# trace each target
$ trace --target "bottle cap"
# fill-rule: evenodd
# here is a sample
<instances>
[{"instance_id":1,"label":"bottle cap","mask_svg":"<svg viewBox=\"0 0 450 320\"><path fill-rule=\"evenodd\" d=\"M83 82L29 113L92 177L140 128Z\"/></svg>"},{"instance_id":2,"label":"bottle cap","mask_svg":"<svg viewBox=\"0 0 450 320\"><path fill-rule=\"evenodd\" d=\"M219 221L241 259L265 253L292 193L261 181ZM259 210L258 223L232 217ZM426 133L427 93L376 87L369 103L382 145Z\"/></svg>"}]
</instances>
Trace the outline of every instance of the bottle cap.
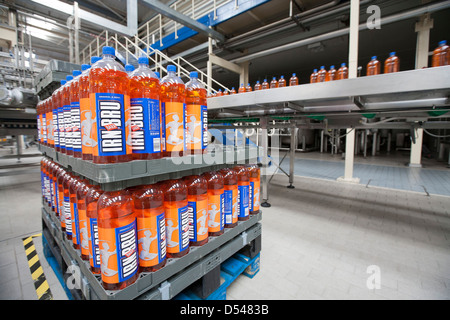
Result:
<instances>
[{"instance_id":1,"label":"bottle cap","mask_svg":"<svg viewBox=\"0 0 450 320\"><path fill-rule=\"evenodd\" d=\"M284 76L282 75L281 74L280 79L284 79Z\"/></svg>"},{"instance_id":2,"label":"bottle cap","mask_svg":"<svg viewBox=\"0 0 450 320\"><path fill-rule=\"evenodd\" d=\"M391 52L390 55L390 57L395 56L396 52Z\"/></svg>"},{"instance_id":3,"label":"bottle cap","mask_svg":"<svg viewBox=\"0 0 450 320\"><path fill-rule=\"evenodd\" d=\"M91 65L95 63L100 60L101 60L101 57L96 56L92 56L94 57L91 57Z\"/></svg>"},{"instance_id":4,"label":"bottle cap","mask_svg":"<svg viewBox=\"0 0 450 320\"><path fill-rule=\"evenodd\" d=\"M341 67L345 67L346 65L346 63L342 63L341 66Z\"/></svg>"},{"instance_id":5,"label":"bottle cap","mask_svg":"<svg viewBox=\"0 0 450 320\"><path fill-rule=\"evenodd\" d=\"M88 64L82 64L81 67L82 71L84 71L90 68L91 66Z\"/></svg>"},{"instance_id":6,"label":"bottle cap","mask_svg":"<svg viewBox=\"0 0 450 320\"><path fill-rule=\"evenodd\" d=\"M326 66L321 66L320 70L321 68L321 70L326 68L324 67Z\"/></svg>"},{"instance_id":7,"label":"bottle cap","mask_svg":"<svg viewBox=\"0 0 450 320\"><path fill-rule=\"evenodd\" d=\"M73 80L73 76L69 75L67 75L66 78L67 81Z\"/></svg>"},{"instance_id":8,"label":"bottle cap","mask_svg":"<svg viewBox=\"0 0 450 320\"><path fill-rule=\"evenodd\" d=\"M194 71L192 72L190 72L190 78L198 78L198 72Z\"/></svg>"},{"instance_id":9,"label":"bottle cap","mask_svg":"<svg viewBox=\"0 0 450 320\"><path fill-rule=\"evenodd\" d=\"M265 78L263 82L267 82L267 78L266 80Z\"/></svg>"},{"instance_id":10,"label":"bottle cap","mask_svg":"<svg viewBox=\"0 0 450 320\"><path fill-rule=\"evenodd\" d=\"M260 81L259 80L255 83L260 84Z\"/></svg>"},{"instance_id":11,"label":"bottle cap","mask_svg":"<svg viewBox=\"0 0 450 320\"><path fill-rule=\"evenodd\" d=\"M115 49L112 47L106 46L102 48L102 54L104 55L108 54L109 55L115 55Z\"/></svg>"},{"instance_id":12,"label":"bottle cap","mask_svg":"<svg viewBox=\"0 0 450 320\"><path fill-rule=\"evenodd\" d=\"M168 65L167 68L167 72L176 72L176 66L174 65Z\"/></svg>"},{"instance_id":13,"label":"bottle cap","mask_svg":"<svg viewBox=\"0 0 450 320\"><path fill-rule=\"evenodd\" d=\"M138 63L140 64L144 64L148 65L149 63L149 59L146 57L139 57L138 59Z\"/></svg>"},{"instance_id":14,"label":"bottle cap","mask_svg":"<svg viewBox=\"0 0 450 320\"><path fill-rule=\"evenodd\" d=\"M377 56L372 56L371 60L376 60L377 58Z\"/></svg>"},{"instance_id":15,"label":"bottle cap","mask_svg":"<svg viewBox=\"0 0 450 320\"><path fill-rule=\"evenodd\" d=\"M445 40L443 40L439 42L439 46L446 45L447 43L447 41Z\"/></svg>"},{"instance_id":16,"label":"bottle cap","mask_svg":"<svg viewBox=\"0 0 450 320\"><path fill-rule=\"evenodd\" d=\"M273 80L276 80L276 77L273 77Z\"/></svg>"},{"instance_id":17,"label":"bottle cap","mask_svg":"<svg viewBox=\"0 0 450 320\"><path fill-rule=\"evenodd\" d=\"M75 77L81 75L82 72L79 70L74 70L72 74L74 78Z\"/></svg>"},{"instance_id":18,"label":"bottle cap","mask_svg":"<svg viewBox=\"0 0 450 320\"><path fill-rule=\"evenodd\" d=\"M250 86L250 83L248 83L247 86Z\"/></svg>"},{"instance_id":19,"label":"bottle cap","mask_svg":"<svg viewBox=\"0 0 450 320\"><path fill-rule=\"evenodd\" d=\"M232 87L231 90L235 90L235 87Z\"/></svg>"},{"instance_id":20,"label":"bottle cap","mask_svg":"<svg viewBox=\"0 0 450 320\"><path fill-rule=\"evenodd\" d=\"M64 85L68 82L65 80L61 80L60 83L62 85Z\"/></svg>"},{"instance_id":21,"label":"bottle cap","mask_svg":"<svg viewBox=\"0 0 450 320\"><path fill-rule=\"evenodd\" d=\"M316 72L319 70L315 69L313 71L314 73L318 73Z\"/></svg>"},{"instance_id":22,"label":"bottle cap","mask_svg":"<svg viewBox=\"0 0 450 320\"><path fill-rule=\"evenodd\" d=\"M296 73L294 73L293 72L292 77L296 77Z\"/></svg>"},{"instance_id":23,"label":"bottle cap","mask_svg":"<svg viewBox=\"0 0 450 320\"><path fill-rule=\"evenodd\" d=\"M127 72L131 72L135 70L134 66L130 64L126 64L125 67L125 71Z\"/></svg>"},{"instance_id":24,"label":"bottle cap","mask_svg":"<svg viewBox=\"0 0 450 320\"><path fill-rule=\"evenodd\" d=\"M331 64L330 69L335 69L335 67L336 66L332 65Z\"/></svg>"}]
</instances>

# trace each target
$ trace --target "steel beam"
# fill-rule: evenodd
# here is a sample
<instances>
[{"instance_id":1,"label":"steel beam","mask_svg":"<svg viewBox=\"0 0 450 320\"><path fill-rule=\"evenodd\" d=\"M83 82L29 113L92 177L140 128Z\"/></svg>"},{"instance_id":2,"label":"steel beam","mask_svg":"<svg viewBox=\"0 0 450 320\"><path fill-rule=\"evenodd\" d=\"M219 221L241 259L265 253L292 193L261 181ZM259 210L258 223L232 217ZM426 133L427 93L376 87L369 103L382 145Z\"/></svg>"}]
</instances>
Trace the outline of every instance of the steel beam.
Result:
<instances>
[{"instance_id":1,"label":"steel beam","mask_svg":"<svg viewBox=\"0 0 450 320\"><path fill-rule=\"evenodd\" d=\"M169 18L182 24L187 27L192 29L198 32L213 38L221 42L225 42L225 36L222 34L195 20L194 20L162 3L162 2L155 0L141 0L144 4L153 10Z\"/></svg>"}]
</instances>

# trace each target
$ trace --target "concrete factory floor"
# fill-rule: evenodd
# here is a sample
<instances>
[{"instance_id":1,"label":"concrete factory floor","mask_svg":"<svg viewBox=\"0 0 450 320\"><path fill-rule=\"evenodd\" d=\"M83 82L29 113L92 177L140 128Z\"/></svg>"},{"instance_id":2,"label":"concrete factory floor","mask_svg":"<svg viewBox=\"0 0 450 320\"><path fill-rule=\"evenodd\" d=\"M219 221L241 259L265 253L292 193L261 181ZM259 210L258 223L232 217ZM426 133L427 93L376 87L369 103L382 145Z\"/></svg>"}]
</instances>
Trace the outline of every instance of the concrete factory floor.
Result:
<instances>
[{"instance_id":1,"label":"concrete factory floor","mask_svg":"<svg viewBox=\"0 0 450 320\"><path fill-rule=\"evenodd\" d=\"M338 170L343 163L339 157L311 154L296 154L296 168L295 189L287 189L288 177L276 173L269 187L269 201L273 207L263 209L262 232L261 270L252 280L242 275L227 289L227 299L450 299L450 197L439 194L438 189L450 190L449 171L441 164L420 169L404 167L402 155L397 164L376 163L376 156L370 164L355 160L355 175L361 177L361 184L349 184L336 182L333 175L344 175ZM28 264L22 238L41 233L41 193L39 171L33 173L4 177L0 189L0 299L38 299ZM43 254L41 235L32 239L54 299L68 299L65 293ZM407 189L408 180L398 184L389 183L381 188L375 183L382 180L383 170L394 176L393 181L399 180L404 168L408 172L405 176L422 178L432 173L442 187L432 189L436 181L425 179L421 181L430 194L421 189ZM322 180L312 176L323 173ZM289 169L287 157L283 169ZM339 165L335 171L330 168L334 165ZM309 162L308 170L302 171Z\"/></svg>"}]
</instances>

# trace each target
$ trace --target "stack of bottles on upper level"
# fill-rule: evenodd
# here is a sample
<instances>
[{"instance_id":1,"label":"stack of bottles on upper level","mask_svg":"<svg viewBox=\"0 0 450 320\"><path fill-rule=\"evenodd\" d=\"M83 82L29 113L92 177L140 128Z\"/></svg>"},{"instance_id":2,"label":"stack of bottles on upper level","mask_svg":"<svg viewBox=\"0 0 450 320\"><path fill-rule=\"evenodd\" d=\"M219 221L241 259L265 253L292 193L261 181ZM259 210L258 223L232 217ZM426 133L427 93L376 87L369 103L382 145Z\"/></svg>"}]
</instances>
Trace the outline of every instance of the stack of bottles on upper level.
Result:
<instances>
[{"instance_id":1,"label":"stack of bottles on upper level","mask_svg":"<svg viewBox=\"0 0 450 320\"><path fill-rule=\"evenodd\" d=\"M37 107L38 136L40 143L54 149L58 152L86 160L91 160L95 163L116 163L130 161L136 159L147 160L186 155L205 152L208 143L207 128L207 113L206 90L198 78L197 72L190 72L190 80L186 85L176 74L176 66L167 65L167 75L162 79L150 69L148 57L142 57L138 59L139 66L135 69L130 64L124 68L115 58L115 50L111 47L103 47L102 57L92 57L90 65L84 64L81 71L76 70L61 83L61 87L54 91L52 96L40 102Z\"/></svg>"}]
</instances>

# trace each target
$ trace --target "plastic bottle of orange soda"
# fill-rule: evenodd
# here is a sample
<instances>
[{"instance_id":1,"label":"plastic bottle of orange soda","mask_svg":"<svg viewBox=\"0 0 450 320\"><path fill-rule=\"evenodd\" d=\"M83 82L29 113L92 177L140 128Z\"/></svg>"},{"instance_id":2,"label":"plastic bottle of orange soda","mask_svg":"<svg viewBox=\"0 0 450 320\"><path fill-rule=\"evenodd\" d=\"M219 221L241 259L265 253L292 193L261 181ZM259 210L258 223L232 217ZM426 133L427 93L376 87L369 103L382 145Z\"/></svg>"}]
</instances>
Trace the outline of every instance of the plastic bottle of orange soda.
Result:
<instances>
[{"instance_id":1,"label":"plastic bottle of orange soda","mask_svg":"<svg viewBox=\"0 0 450 320\"><path fill-rule=\"evenodd\" d=\"M130 93L131 115L131 137L133 153L133 158L143 160L160 159L162 156L161 148L160 111L160 86L159 81L154 73L150 69L148 65L149 61L147 57L141 57L138 59L139 67L129 75L130 79Z\"/></svg>"},{"instance_id":2,"label":"plastic bottle of orange soda","mask_svg":"<svg viewBox=\"0 0 450 320\"><path fill-rule=\"evenodd\" d=\"M93 184L91 188L87 192L85 201L86 205L86 210L89 246L89 254L90 270L95 274L101 274L101 266L99 246L98 227L98 212L97 208L98 200L104 191L100 187L99 185Z\"/></svg>"},{"instance_id":3,"label":"plastic bottle of orange soda","mask_svg":"<svg viewBox=\"0 0 450 320\"><path fill-rule=\"evenodd\" d=\"M140 272L150 272L155 271L163 267L166 263L166 231L165 220L164 197L163 190L156 184L151 185L145 185L136 187L133 192L134 206L137 218L138 241L139 263L139 268Z\"/></svg>"},{"instance_id":4,"label":"plastic bottle of orange soda","mask_svg":"<svg viewBox=\"0 0 450 320\"><path fill-rule=\"evenodd\" d=\"M346 63L342 63L340 68L338 69L337 74L336 80L339 80L348 79L348 69L346 65Z\"/></svg>"},{"instance_id":5,"label":"plastic bottle of orange soda","mask_svg":"<svg viewBox=\"0 0 450 320\"><path fill-rule=\"evenodd\" d=\"M232 94L236 94L236 91L234 87L232 87L230 91L230 96Z\"/></svg>"},{"instance_id":6,"label":"plastic bottle of orange soda","mask_svg":"<svg viewBox=\"0 0 450 320\"><path fill-rule=\"evenodd\" d=\"M73 76L69 74L66 78L66 83L62 90L63 91L62 98L63 108L64 112L65 134L65 153L68 155L73 155L72 132L72 128L71 105L70 92L71 84L73 80Z\"/></svg>"},{"instance_id":7,"label":"plastic bottle of orange soda","mask_svg":"<svg viewBox=\"0 0 450 320\"><path fill-rule=\"evenodd\" d=\"M76 197L78 214L79 236L79 242L81 253L81 259L87 261L89 260L89 240L88 225L86 203L86 197L89 190L93 185L86 179L80 179L78 186L75 191L76 193Z\"/></svg>"},{"instance_id":8,"label":"plastic bottle of orange soda","mask_svg":"<svg viewBox=\"0 0 450 320\"><path fill-rule=\"evenodd\" d=\"M64 117L63 96L63 89L66 83L66 80L61 80L60 83L61 86L55 91L55 101L57 109L58 132L59 138L59 147L55 150L62 153L66 152L65 151L65 121Z\"/></svg>"},{"instance_id":9,"label":"plastic bottle of orange soda","mask_svg":"<svg viewBox=\"0 0 450 320\"><path fill-rule=\"evenodd\" d=\"M186 185L182 179L176 180L168 180L159 184L159 187L164 191L164 203L166 218L166 236L167 256L170 258L178 258L186 255L189 251L189 223L188 200L188 194Z\"/></svg>"},{"instance_id":10,"label":"plastic bottle of orange soda","mask_svg":"<svg viewBox=\"0 0 450 320\"><path fill-rule=\"evenodd\" d=\"M91 68L89 72L89 94L91 109L95 114L96 122L92 124L92 144L95 145L92 150L94 163L111 163L126 162L132 160L131 133L131 126L129 88L129 81L128 76L121 64L115 61L115 50L111 47L103 47L102 54L102 59L95 63Z\"/></svg>"},{"instance_id":11,"label":"plastic bottle of orange soda","mask_svg":"<svg viewBox=\"0 0 450 320\"><path fill-rule=\"evenodd\" d=\"M286 80L284 79L284 75L281 75L279 80L278 83L278 87L286 87Z\"/></svg>"},{"instance_id":12,"label":"plastic bottle of orange soda","mask_svg":"<svg viewBox=\"0 0 450 320\"><path fill-rule=\"evenodd\" d=\"M100 197L97 204L98 216L98 230L102 285L107 290L120 290L134 283L138 277L138 268L139 264L137 238L137 224L136 217L132 195L126 190L104 192Z\"/></svg>"},{"instance_id":13,"label":"plastic bottle of orange soda","mask_svg":"<svg viewBox=\"0 0 450 320\"><path fill-rule=\"evenodd\" d=\"M254 87L254 91L258 91L261 90L262 86L261 87L260 81L257 81Z\"/></svg>"},{"instance_id":14,"label":"plastic bottle of orange soda","mask_svg":"<svg viewBox=\"0 0 450 320\"><path fill-rule=\"evenodd\" d=\"M321 66L321 67L317 74L317 82L325 82L327 73L327 69L326 71L325 66Z\"/></svg>"},{"instance_id":15,"label":"plastic bottle of orange soda","mask_svg":"<svg viewBox=\"0 0 450 320\"><path fill-rule=\"evenodd\" d=\"M232 228L236 226L238 222L238 183L237 176L234 170L227 168L219 170L223 176L224 180L224 208L225 224L225 228Z\"/></svg>"},{"instance_id":16,"label":"plastic bottle of orange soda","mask_svg":"<svg viewBox=\"0 0 450 320\"><path fill-rule=\"evenodd\" d=\"M207 180L208 198L208 228L209 236L218 236L224 233L224 214L223 210L224 204L224 182L223 177L221 173L217 171L213 171L211 172L207 172L201 175Z\"/></svg>"},{"instance_id":17,"label":"plastic bottle of orange soda","mask_svg":"<svg viewBox=\"0 0 450 320\"><path fill-rule=\"evenodd\" d=\"M186 93L185 85L181 79L176 74L176 66L172 65L167 65L167 74L161 81L161 92L160 96L161 102L161 114L163 119L161 123L162 127L163 153L163 157L179 156L183 156L186 150L186 141L185 137L186 125L186 107L185 103Z\"/></svg>"},{"instance_id":18,"label":"plastic bottle of orange soda","mask_svg":"<svg viewBox=\"0 0 450 320\"><path fill-rule=\"evenodd\" d=\"M391 52L389 58L386 59L384 66L384 72L385 74L390 73L398 72L400 71L399 67L400 61L395 52Z\"/></svg>"},{"instance_id":19,"label":"plastic bottle of orange soda","mask_svg":"<svg viewBox=\"0 0 450 320\"><path fill-rule=\"evenodd\" d=\"M63 218L65 222L65 229L66 237L68 240L72 240L73 235L72 222L72 211L70 197L70 193L69 188L71 183L73 182L74 178L73 174L69 172L66 172L66 176L65 174L62 186L63 184L63 201L64 213Z\"/></svg>"},{"instance_id":20,"label":"plastic bottle of orange soda","mask_svg":"<svg viewBox=\"0 0 450 320\"><path fill-rule=\"evenodd\" d=\"M65 233L66 229L65 222L65 208L64 193L64 189L63 184L66 178L67 172L67 171L63 169L62 171L61 169L57 175L58 195L58 201L60 222L60 226L63 233Z\"/></svg>"},{"instance_id":21,"label":"plastic bottle of orange soda","mask_svg":"<svg viewBox=\"0 0 450 320\"><path fill-rule=\"evenodd\" d=\"M208 204L207 181L203 176L192 175L184 178L188 192L188 205L190 232L189 238L190 238L190 246L201 246L208 242Z\"/></svg>"},{"instance_id":22,"label":"plastic bottle of orange soda","mask_svg":"<svg viewBox=\"0 0 450 320\"><path fill-rule=\"evenodd\" d=\"M447 45L447 42L448 41L444 40L439 42L439 46L433 51L432 62L432 67L436 67L449 65L450 63L450 46Z\"/></svg>"},{"instance_id":23,"label":"plastic bottle of orange soda","mask_svg":"<svg viewBox=\"0 0 450 320\"><path fill-rule=\"evenodd\" d=\"M314 69L312 74L310 76L310 83L317 83L318 81L317 82L318 78L318 73L317 69Z\"/></svg>"},{"instance_id":24,"label":"plastic bottle of orange soda","mask_svg":"<svg viewBox=\"0 0 450 320\"><path fill-rule=\"evenodd\" d=\"M237 165L233 169L236 173L238 177L238 221L244 221L249 219L249 195L250 177L248 169L243 165Z\"/></svg>"},{"instance_id":25,"label":"plastic bottle of orange soda","mask_svg":"<svg viewBox=\"0 0 450 320\"><path fill-rule=\"evenodd\" d=\"M258 214L260 209L260 170L257 164L252 164L247 166L250 174L249 197L249 213L252 214Z\"/></svg>"},{"instance_id":26,"label":"plastic bottle of orange soda","mask_svg":"<svg viewBox=\"0 0 450 320\"><path fill-rule=\"evenodd\" d=\"M73 79L70 85L70 95L71 117L71 126L72 142L73 156L76 158L81 158L82 156L81 128L80 115L80 94L79 85L80 75L83 73L79 70L73 70Z\"/></svg>"},{"instance_id":27,"label":"plastic bottle of orange soda","mask_svg":"<svg viewBox=\"0 0 450 320\"><path fill-rule=\"evenodd\" d=\"M85 63L82 67L82 73L79 80L80 100L80 115L81 133L82 155L82 160L92 160L93 156L94 140L93 141L94 130L96 130L96 119L95 117L96 113L95 106L90 106L89 89L89 75L91 66ZM102 59L94 55L91 59L91 65L95 64L98 61Z\"/></svg>"},{"instance_id":28,"label":"plastic bottle of orange soda","mask_svg":"<svg viewBox=\"0 0 450 320\"><path fill-rule=\"evenodd\" d=\"M264 79L262 85L261 83L261 88L262 90L269 89L270 87L269 83L268 83L267 79Z\"/></svg>"},{"instance_id":29,"label":"plastic bottle of orange soda","mask_svg":"<svg viewBox=\"0 0 450 320\"><path fill-rule=\"evenodd\" d=\"M52 94L51 99L51 103L50 107L52 111L52 117L53 133L54 147L55 151L59 151L60 149L59 135L58 118L58 99L56 94L57 88Z\"/></svg>"},{"instance_id":30,"label":"plastic bottle of orange soda","mask_svg":"<svg viewBox=\"0 0 450 320\"><path fill-rule=\"evenodd\" d=\"M245 88L245 92L252 92L252 88L249 82Z\"/></svg>"},{"instance_id":31,"label":"plastic bottle of orange soda","mask_svg":"<svg viewBox=\"0 0 450 320\"><path fill-rule=\"evenodd\" d=\"M239 88L238 91L238 93L245 93L246 91L246 89L243 83L242 83Z\"/></svg>"},{"instance_id":32,"label":"plastic bottle of orange soda","mask_svg":"<svg viewBox=\"0 0 450 320\"><path fill-rule=\"evenodd\" d=\"M46 99L46 108L47 134L47 138L48 146L52 148L54 148L54 132L53 119L52 100L52 96L51 96Z\"/></svg>"},{"instance_id":33,"label":"plastic bottle of orange soda","mask_svg":"<svg viewBox=\"0 0 450 320\"><path fill-rule=\"evenodd\" d=\"M187 114L186 127L186 136L187 154L199 154L205 152L207 147L208 139L207 130L208 132L208 116L207 107L206 90L203 85L198 79L198 72L190 72L190 80L186 85L186 110Z\"/></svg>"},{"instance_id":34,"label":"plastic bottle of orange soda","mask_svg":"<svg viewBox=\"0 0 450 320\"><path fill-rule=\"evenodd\" d=\"M334 65L332 65L328 71L326 75L326 77L325 81L333 81L335 80L337 71L336 70Z\"/></svg>"},{"instance_id":35,"label":"plastic bottle of orange soda","mask_svg":"<svg viewBox=\"0 0 450 320\"><path fill-rule=\"evenodd\" d=\"M71 212L72 234L72 238L73 248L77 250L80 249L80 234L79 221L78 204L76 194L76 190L83 178L77 176L77 175L73 174L73 179L69 185L69 196Z\"/></svg>"},{"instance_id":36,"label":"plastic bottle of orange soda","mask_svg":"<svg viewBox=\"0 0 450 320\"><path fill-rule=\"evenodd\" d=\"M298 76L297 78L296 73L293 73L292 76L289 81L289 86L294 86L298 85Z\"/></svg>"},{"instance_id":37,"label":"plastic bottle of orange soda","mask_svg":"<svg viewBox=\"0 0 450 320\"><path fill-rule=\"evenodd\" d=\"M277 82L276 77L273 77L272 81L270 83L270 88L278 88L278 80Z\"/></svg>"},{"instance_id":38,"label":"plastic bottle of orange soda","mask_svg":"<svg viewBox=\"0 0 450 320\"><path fill-rule=\"evenodd\" d=\"M381 65L379 61L377 60L377 56L374 56L370 59L372 60L367 64L367 76L376 75L377 75L381 73Z\"/></svg>"}]
</instances>

